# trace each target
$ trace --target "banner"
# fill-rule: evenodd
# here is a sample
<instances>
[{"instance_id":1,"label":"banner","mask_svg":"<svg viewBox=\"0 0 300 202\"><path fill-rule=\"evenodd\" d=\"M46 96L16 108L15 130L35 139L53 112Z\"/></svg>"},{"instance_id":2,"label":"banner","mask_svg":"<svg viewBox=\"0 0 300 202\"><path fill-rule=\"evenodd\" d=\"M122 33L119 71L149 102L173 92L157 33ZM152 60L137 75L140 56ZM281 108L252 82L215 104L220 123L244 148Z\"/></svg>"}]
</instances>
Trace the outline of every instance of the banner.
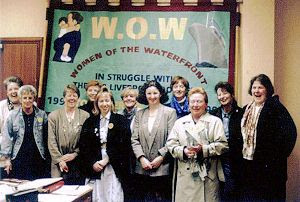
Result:
<instances>
[{"instance_id":1,"label":"banner","mask_svg":"<svg viewBox=\"0 0 300 202\"><path fill-rule=\"evenodd\" d=\"M45 109L48 112L55 110L63 105L63 89L66 84L73 83L81 90L81 104L86 102L85 91L84 87L89 80L97 79L106 84L113 93L117 109L123 108L120 93L125 87L130 86L137 89L147 81L155 79L164 86L171 97L170 83L173 76L179 75L185 77L190 83L191 87L200 86L204 87L208 94L209 108L216 107L218 103L214 89L215 84L220 81L227 81L229 72L230 18L230 12L220 11L203 12L185 11L168 12L150 11L137 12L129 11L71 11L55 9L54 14L52 35L49 60L47 84L46 88Z\"/></svg>"}]
</instances>

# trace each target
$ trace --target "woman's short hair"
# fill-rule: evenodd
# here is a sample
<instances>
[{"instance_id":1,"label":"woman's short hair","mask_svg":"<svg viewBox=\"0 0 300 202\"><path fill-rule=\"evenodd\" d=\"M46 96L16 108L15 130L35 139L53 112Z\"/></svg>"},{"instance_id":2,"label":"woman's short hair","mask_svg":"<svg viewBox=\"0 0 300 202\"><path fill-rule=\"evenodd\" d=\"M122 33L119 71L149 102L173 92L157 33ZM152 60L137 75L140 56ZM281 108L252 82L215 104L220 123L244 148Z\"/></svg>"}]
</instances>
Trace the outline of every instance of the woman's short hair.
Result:
<instances>
[{"instance_id":1,"label":"woman's short hair","mask_svg":"<svg viewBox=\"0 0 300 202\"><path fill-rule=\"evenodd\" d=\"M20 87L18 91L18 97L21 99L24 93L29 93L34 96L35 99L37 95L37 92L35 88L36 87L34 87L31 85L24 85Z\"/></svg>"},{"instance_id":2,"label":"woman's short hair","mask_svg":"<svg viewBox=\"0 0 300 202\"><path fill-rule=\"evenodd\" d=\"M259 81L266 89L267 93L266 97L268 98L273 96L272 95L274 94L274 88L270 79L267 75L264 74L260 74L256 76L251 79L250 84L248 91L249 95L253 96L252 95L252 87L255 81Z\"/></svg>"},{"instance_id":3,"label":"woman's short hair","mask_svg":"<svg viewBox=\"0 0 300 202\"><path fill-rule=\"evenodd\" d=\"M136 97L136 99L138 95L138 91L137 90L132 88L133 87L128 87L124 88L121 92L121 95L120 96L123 101L123 98L130 94Z\"/></svg>"},{"instance_id":4,"label":"woman's short hair","mask_svg":"<svg viewBox=\"0 0 300 202\"><path fill-rule=\"evenodd\" d=\"M164 103L168 101L168 96L166 92L164 86L163 88L159 82L155 80L151 80L143 84L143 85L139 90L139 94L137 98L137 101L142 104L147 105L148 105L148 101L146 97L146 89L152 86L156 87L160 93L161 97L160 98L160 103L164 104Z\"/></svg>"},{"instance_id":5,"label":"woman's short hair","mask_svg":"<svg viewBox=\"0 0 300 202\"><path fill-rule=\"evenodd\" d=\"M108 93L112 102L111 111L114 112L115 112L115 101L112 93L105 85L103 86L102 86L100 91L98 93L94 102L94 110L93 108L92 113L95 115L99 115L100 111L98 104L99 99L102 94L107 93Z\"/></svg>"},{"instance_id":6,"label":"woman's short hair","mask_svg":"<svg viewBox=\"0 0 300 202\"><path fill-rule=\"evenodd\" d=\"M15 76L11 76L7 78L3 81L3 83L4 84L6 91L8 86L10 83L16 83L19 87L23 86L23 82L19 77Z\"/></svg>"},{"instance_id":7,"label":"woman's short hair","mask_svg":"<svg viewBox=\"0 0 300 202\"><path fill-rule=\"evenodd\" d=\"M221 81L219 82L215 85L215 91L217 94L217 91L219 88L224 89L229 93L232 95L234 95L234 89L230 83Z\"/></svg>"},{"instance_id":8,"label":"woman's short hair","mask_svg":"<svg viewBox=\"0 0 300 202\"><path fill-rule=\"evenodd\" d=\"M194 87L191 89L190 90L188 94L188 101L192 95L198 93L198 94L202 94L204 97L205 102L207 105L208 101L208 97L206 92L203 87Z\"/></svg>"},{"instance_id":9,"label":"woman's short hair","mask_svg":"<svg viewBox=\"0 0 300 202\"><path fill-rule=\"evenodd\" d=\"M94 86L98 86L101 90L101 88L104 84L101 82L97 80L90 80L85 87L86 91L87 91L89 87Z\"/></svg>"},{"instance_id":10,"label":"woman's short hair","mask_svg":"<svg viewBox=\"0 0 300 202\"><path fill-rule=\"evenodd\" d=\"M63 96L64 98L66 95L68 90L72 90L78 95L78 99L80 96L80 92L78 88L77 88L75 84L71 83L73 84L69 84L64 87Z\"/></svg>"},{"instance_id":11,"label":"woman's short hair","mask_svg":"<svg viewBox=\"0 0 300 202\"><path fill-rule=\"evenodd\" d=\"M184 77L180 76L174 76L171 81L170 88L171 86L171 90L172 90L174 85L178 83L180 80L185 87L186 89L186 94L188 93L189 89L190 88L189 83Z\"/></svg>"}]
</instances>

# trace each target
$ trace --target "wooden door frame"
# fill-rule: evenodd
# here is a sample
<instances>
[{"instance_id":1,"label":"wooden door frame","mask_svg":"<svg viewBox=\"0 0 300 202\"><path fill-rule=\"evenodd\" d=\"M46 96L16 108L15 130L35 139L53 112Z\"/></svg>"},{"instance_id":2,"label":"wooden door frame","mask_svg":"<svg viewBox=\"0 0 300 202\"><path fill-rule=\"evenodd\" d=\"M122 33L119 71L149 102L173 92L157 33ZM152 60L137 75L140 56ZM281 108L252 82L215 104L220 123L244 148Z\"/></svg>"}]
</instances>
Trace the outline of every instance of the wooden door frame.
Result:
<instances>
[{"instance_id":1,"label":"wooden door frame","mask_svg":"<svg viewBox=\"0 0 300 202\"><path fill-rule=\"evenodd\" d=\"M0 38L0 44L4 44L2 45L9 44L36 44L37 50L37 59L36 57L37 66L35 67L37 71L35 76L36 76L35 86L36 86L37 91L39 90L39 86L44 84L40 84L40 80L43 79L43 71L41 71L42 58L43 42L43 37L2 37L4 38ZM37 99L38 105L42 103L43 103L40 99L41 96L39 95L38 94ZM3 69L2 67L0 72L3 76ZM0 51L2 51L4 47L1 48Z\"/></svg>"}]
</instances>

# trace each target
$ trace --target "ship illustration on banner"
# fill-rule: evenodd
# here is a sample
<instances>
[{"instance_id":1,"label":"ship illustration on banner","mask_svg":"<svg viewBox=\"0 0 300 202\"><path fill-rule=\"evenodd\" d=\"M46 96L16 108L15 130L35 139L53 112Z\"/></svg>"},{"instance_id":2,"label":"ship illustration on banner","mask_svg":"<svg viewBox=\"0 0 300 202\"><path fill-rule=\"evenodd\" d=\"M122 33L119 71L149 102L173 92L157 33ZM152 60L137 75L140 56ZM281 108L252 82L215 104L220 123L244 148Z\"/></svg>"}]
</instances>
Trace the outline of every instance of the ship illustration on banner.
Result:
<instances>
[{"instance_id":1,"label":"ship illustration on banner","mask_svg":"<svg viewBox=\"0 0 300 202\"><path fill-rule=\"evenodd\" d=\"M199 67L210 68L228 68L227 60L225 54L225 40L219 26L213 18L213 16L209 21L209 14L207 14L207 19L205 25L198 23L194 23L188 28L189 32L195 41L197 48L198 56L198 60L195 66Z\"/></svg>"}]
</instances>

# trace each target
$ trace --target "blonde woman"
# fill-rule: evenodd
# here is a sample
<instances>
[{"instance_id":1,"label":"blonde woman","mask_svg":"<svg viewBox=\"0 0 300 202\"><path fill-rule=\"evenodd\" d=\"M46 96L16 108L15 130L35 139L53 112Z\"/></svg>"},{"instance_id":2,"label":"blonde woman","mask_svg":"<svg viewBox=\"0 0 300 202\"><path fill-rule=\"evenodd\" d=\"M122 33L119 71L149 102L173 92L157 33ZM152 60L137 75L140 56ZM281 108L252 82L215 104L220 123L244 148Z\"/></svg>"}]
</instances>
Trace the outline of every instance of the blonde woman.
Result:
<instances>
[{"instance_id":1,"label":"blonde woman","mask_svg":"<svg viewBox=\"0 0 300 202\"><path fill-rule=\"evenodd\" d=\"M224 132L222 121L218 118L210 114L206 111L208 102L208 98L205 90L201 87L191 88L188 95L189 105L191 114L187 115L176 121L166 144L171 154L177 161L178 165L176 174L177 178L175 186L176 188L174 194L176 202L182 202L180 201L191 202L197 201L208 202L215 202L219 201L219 179L224 181L224 177L222 167L218 157L228 149L227 141Z\"/></svg>"},{"instance_id":2,"label":"blonde woman","mask_svg":"<svg viewBox=\"0 0 300 202\"><path fill-rule=\"evenodd\" d=\"M128 87L121 91L121 98L125 107L122 111L119 112L119 114L122 114L130 123L130 127L132 130L133 125L133 121L136 113L139 109L137 106L138 101L137 103L138 92L137 90L130 87Z\"/></svg>"},{"instance_id":3,"label":"blonde woman","mask_svg":"<svg viewBox=\"0 0 300 202\"><path fill-rule=\"evenodd\" d=\"M47 116L44 111L34 106L34 101L37 94L36 89L30 85L25 85L18 89L18 95L21 106L20 108L13 110L9 113L3 132L3 146L1 149L1 153L6 159L4 170L5 170L9 178L14 178L30 180L45 177L49 177L49 167L47 143Z\"/></svg>"},{"instance_id":4,"label":"blonde woman","mask_svg":"<svg viewBox=\"0 0 300 202\"><path fill-rule=\"evenodd\" d=\"M80 146L81 168L86 178L86 183L92 184L93 188L93 201L108 201L121 202L128 198L130 194L128 190L131 188L129 176L130 160L129 156L131 151L130 138L131 134L128 122L123 116L115 113L114 110L114 99L111 92L104 86L97 96L95 102L95 115L86 120L83 126L80 139Z\"/></svg>"}]
</instances>

